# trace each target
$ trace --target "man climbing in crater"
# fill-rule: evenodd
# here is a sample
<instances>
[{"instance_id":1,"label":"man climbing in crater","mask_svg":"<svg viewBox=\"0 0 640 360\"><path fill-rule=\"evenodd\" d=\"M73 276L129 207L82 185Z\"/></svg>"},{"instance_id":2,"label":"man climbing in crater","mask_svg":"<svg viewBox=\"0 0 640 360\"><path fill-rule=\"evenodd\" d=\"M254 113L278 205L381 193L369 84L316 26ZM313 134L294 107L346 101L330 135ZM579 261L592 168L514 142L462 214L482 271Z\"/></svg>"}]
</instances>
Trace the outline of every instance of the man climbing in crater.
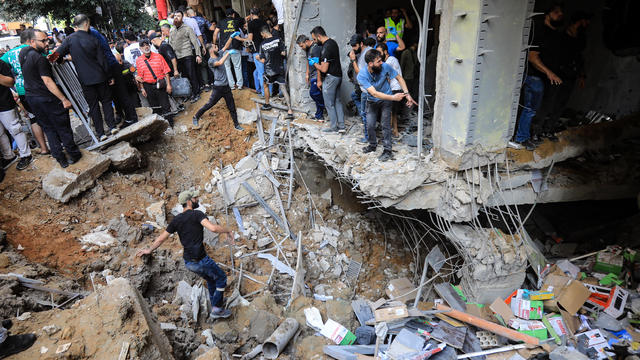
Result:
<instances>
[{"instance_id":1,"label":"man climbing in crater","mask_svg":"<svg viewBox=\"0 0 640 360\"><path fill-rule=\"evenodd\" d=\"M227 277L224 271L206 253L203 242L203 231L205 227L211 231L233 237L233 230L211 223L203 212L194 209L199 207L199 191L186 190L180 193L177 199L183 207L183 212L175 217L166 229L155 240L151 246L140 250L136 253L137 257L150 254L173 234L177 232L181 243L184 249L183 258L187 269L197 274L207 281L212 310L209 319L227 318L231 316L231 311L224 308L223 296L227 281Z\"/></svg>"}]
</instances>

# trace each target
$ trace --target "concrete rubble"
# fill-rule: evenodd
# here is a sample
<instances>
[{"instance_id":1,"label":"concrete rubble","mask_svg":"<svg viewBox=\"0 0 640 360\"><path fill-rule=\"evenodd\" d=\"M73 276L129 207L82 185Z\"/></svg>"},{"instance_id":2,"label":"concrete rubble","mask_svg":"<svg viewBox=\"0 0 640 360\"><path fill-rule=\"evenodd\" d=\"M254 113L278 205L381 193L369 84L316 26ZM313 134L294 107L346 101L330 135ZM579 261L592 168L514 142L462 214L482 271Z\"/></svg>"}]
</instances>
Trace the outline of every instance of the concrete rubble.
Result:
<instances>
[{"instance_id":1,"label":"concrete rubble","mask_svg":"<svg viewBox=\"0 0 640 360\"><path fill-rule=\"evenodd\" d=\"M128 142L121 142L111 147L110 147L105 151L105 155L111 160L111 164L117 171L129 171L134 170L140 167L142 162L142 156L139 150L133 147Z\"/></svg>"},{"instance_id":2,"label":"concrete rubble","mask_svg":"<svg viewBox=\"0 0 640 360\"><path fill-rule=\"evenodd\" d=\"M64 169L56 167L45 176L42 181L42 186L45 193L56 200L65 203L74 197L93 186L97 178L99 177L109 168L110 160L107 156L92 152L82 151L83 155L79 162Z\"/></svg>"}]
</instances>

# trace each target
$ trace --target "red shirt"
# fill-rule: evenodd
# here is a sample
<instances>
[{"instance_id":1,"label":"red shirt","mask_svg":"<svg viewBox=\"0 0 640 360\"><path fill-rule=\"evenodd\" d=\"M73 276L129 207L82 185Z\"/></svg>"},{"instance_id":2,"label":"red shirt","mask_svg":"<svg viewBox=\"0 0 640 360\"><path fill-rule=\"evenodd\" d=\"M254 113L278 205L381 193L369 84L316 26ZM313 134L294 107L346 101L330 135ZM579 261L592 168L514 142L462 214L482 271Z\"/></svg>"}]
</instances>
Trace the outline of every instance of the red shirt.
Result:
<instances>
[{"instance_id":1,"label":"red shirt","mask_svg":"<svg viewBox=\"0 0 640 360\"><path fill-rule=\"evenodd\" d=\"M137 73L143 80L146 83L154 84L156 81L151 73L148 66L146 65L145 60L147 60L158 80L164 78L166 74L170 72L170 69L162 55L151 52L149 59L144 55L139 56L136 60L136 65Z\"/></svg>"}]
</instances>

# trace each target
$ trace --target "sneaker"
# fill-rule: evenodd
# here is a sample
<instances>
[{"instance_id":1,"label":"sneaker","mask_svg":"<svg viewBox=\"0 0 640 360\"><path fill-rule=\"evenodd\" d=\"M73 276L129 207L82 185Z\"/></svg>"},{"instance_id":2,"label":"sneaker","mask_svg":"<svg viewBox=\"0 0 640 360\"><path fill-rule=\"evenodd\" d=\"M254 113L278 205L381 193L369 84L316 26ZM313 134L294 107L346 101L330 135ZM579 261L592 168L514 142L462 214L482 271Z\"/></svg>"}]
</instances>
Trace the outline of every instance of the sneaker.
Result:
<instances>
[{"instance_id":1,"label":"sneaker","mask_svg":"<svg viewBox=\"0 0 640 360\"><path fill-rule=\"evenodd\" d=\"M200 95L195 95L197 96L193 96L190 101L190 103L195 103L200 99Z\"/></svg>"},{"instance_id":2,"label":"sneaker","mask_svg":"<svg viewBox=\"0 0 640 360\"><path fill-rule=\"evenodd\" d=\"M69 164L66 158L62 160L58 160L58 162L63 169L68 167L69 165Z\"/></svg>"},{"instance_id":3,"label":"sneaker","mask_svg":"<svg viewBox=\"0 0 640 360\"><path fill-rule=\"evenodd\" d=\"M244 128L240 125L238 124L234 126L235 129L240 131L244 131Z\"/></svg>"},{"instance_id":4,"label":"sneaker","mask_svg":"<svg viewBox=\"0 0 640 360\"><path fill-rule=\"evenodd\" d=\"M342 129L338 129L338 133L340 134L344 134L346 133L346 129L344 128L340 128Z\"/></svg>"},{"instance_id":5,"label":"sneaker","mask_svg":"<svg viewBox=\"0 0 640 360\"><path fill-rule=\"evenodd\" d=\"M193 126L197 127L199 122L199 120L195 115L192 120Z\"/></svg>"},{"instance_id":6,"label":"sneaker","mask_svg":"<svg viewBox=\"0 0 640 360\"><path fill-rule=\"evenodd\" d=\"M118 133L119 131L119 129L117 128L112 128L110 131L111 135L114 135Z\"/></svg>"},{"instance_id":7,"label":"sneaker","mask_svg":"<svg viewBox=\"0 0 640 360\"><path fill-rule=\"evenodd\" d=\"M320 118L315 118L315 121L323 123L324 121L325 123L325 119L322 117L318 117Z\"/></svg>"},{"instance_id":8,"label":"sneaker","mask_svg":"<svg viewBox=\"0 0 640 360\"><path fill-rule=\"evenodd\" d=\"M378 159L382 162L385 162L392 159L393 157L391 151L389 151L385 150L379 157Z\"/></svg>"},{"instance_id":9,"label":"sneaker","mask_svg":"<svg viewBox=\"0 0 640 360\"><path fill-rule=\"evenodd\" d=\"M363 138L359 138L357 141L357 142L362 144L366 144L368 143L368 139L364 137Z\"/></svg>"},{"instance_id":10,"label":"sneaker","mask_svg":"<svg viewBox=\"0 0 640 360\"><path fill-rule=\"evenodd\" d=\"M293 113L287 113L287 116L286 114L285 119L293 119L294 117Z\"/></svg>"},{"instance_id":11,"label":"sneaker","mask_svg":"<svg viewBox=\"0 0 640 360\"><path fill-rule=\"evenodd\" d=\"M101 137L100 135L99 141L101 142L107 140L108 136L107 138L107 135L102 135Z\"/></svg>"},{"instance_id":12,"label":"sneaker","mask_svg":"<svg viewBox=\"0 0 640 360\"><path fill-rule=\"evenodd\" d=\"M220 308L220 309L212 311L209 316L210 319L229 318L231 315L232 314L230 310Z\"/></svg>"},{"instance_id":13,"label":"sneaker","mask_svg":"<svg viewBox=\"0 0 640 360\"><path fill-rule=\"evenodd\" d=\"M19 170L23 170L27 168L31 162L32 161L32 157L30 154L29 156L23 157L20 158L16 166L16 169Z\"/></svg>"},{"instance_id":14,"label":"sneaker","mask_svg":"<svg viewBox=\"0 0 640 360\"><path fill-rule=\"evenodd\" d=\"M508 147L514 149L519 150L524 149L524 146L519 143L520 142L513 141L509 141L508 143Z\"/></svg>"},{"instance_id":15,"label":"sneaker","mask_svg":"<svg viewBox=\"0 0 640 360\"><path fill-rule=\"evenodd\" d=\"M376 151L376 147L369 145L363 148L363 153L367 153L374 152Z\"/></svg>"},{"instance_id":16,"label":"sneaker","mask_svg":"<svg viewBox=\"0 0 640 360\"><path fill-rule=\"evenodd\" d=\"M271 110L272 108L273 107L269 104L263 104L261 107L262 110Z\"/></svg>"},{"instance_id":17,"label":"sneaker","mask_svg":"<svg viewBox=\"0 0 640 360\"><path fill-rule=\"evenodd\" d=\"M11 159L1 159L0 166L3 168L5 168L14 162L17 158L18 157L14 155Z\"/></svg>"},{"instance_id":18,"label":"sneaker","mask_svg":"<svg viewBox=\"0 0 640 360\"><path fill-rule=\"evenodd\" d=\"M21 335L11 335L7 337L0 348L0 358L4 358L21 352L31 347L36 340L36 334L23 334Z\"/></svg>"},{"instance_id":19,"label":"sneaker","mask_svg":"<svg viewBox=\"0 0 640 360\"><path fill-rule=\"evenodd\" d=\"M322 132L329 133L333 133L338 131L338 129L330 128L326 128L322 130Z\"/></svg>"}]
</instances>

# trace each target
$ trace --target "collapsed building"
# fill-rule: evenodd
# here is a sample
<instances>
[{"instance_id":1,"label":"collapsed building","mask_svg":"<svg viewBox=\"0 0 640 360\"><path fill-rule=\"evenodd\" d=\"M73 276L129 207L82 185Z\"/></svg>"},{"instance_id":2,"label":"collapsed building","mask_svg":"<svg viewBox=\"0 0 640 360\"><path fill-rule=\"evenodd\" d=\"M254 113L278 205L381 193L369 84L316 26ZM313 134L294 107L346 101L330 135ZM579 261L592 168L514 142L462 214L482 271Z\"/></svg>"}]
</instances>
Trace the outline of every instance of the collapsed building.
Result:
<instances>
[{"instance_id":1,"label":"collapsed building","mask_svg":"<svg viewBox=\"0 0 640 360\"><path fill-rule=\"evenodd\" d=\"M197 103L169 129L167 123L147 109L139 109L142 121L102 144L92 137L82 99L76 100L75 136L92 150L79 164L64 171L51 170L52 162L38 158L32 171L22 174L11 172L0 188L4 200L0 218L9 245L17 250L0 257L0 292L7 303L2 316L21 315L16 329L39 333L38 348L23 357L116 358L147 358L216 359L257 353L286 316L305 325L308 307L318 307L323 316L351 329L365 325L351 300L392 298L388 284L399 278L410 278L408 300L417 304L445 296L430 281L457 283L469 300L486 305L498 297L506 298L526 281L537 282L546 264L540 245L558 237L547 223L542 237L528 233L526 223L545 223L535 208L541 204L636 198L640 190L638 159L638 63L629 49L611 47L594 34L606 33L606 1L572 2L571 6L596 13L589 36L589 86L571 99L575 123L559 133L559 142L544 141L535 151L506 149L516 125L533 21L539 6L532 1L485 0L404 2L421 20L420 64L424 85L419 112L404 117L402 137L394 144L394 159L382 164L371 154L363 154L357 141L362 132L360 120L351 115L346 135L327 135L303 113L313 111L304 77L305 56L291 40L320 24L342 47L344 73L349 39L366 12L389 6L386 1L284 0L285 28L291 66L288 76L297 119L288 124L277 111L267 113L258 109L259 99L247 91L235 93L240 121L250 130L239 134L229 128L226 112L217 105L198 130L187 126ZM215 234L205 232L205 243L231 277L227 294L234 319L207 324L207 288L183 266L179 245L170 245L149 259L134 259L133 251L154 238L179 211L177 192L194 187L203 191L203 209L214 222L233 224L241 235L230 248L221 245ZM321 359L327 341L309 324L293 338L281 358ZM352 88L345 80L341 93L346 103ZM47 248L39 240L43 233L52 235ZM17 217L28 207L23 220ZM99 318L102 327L92 325Z\"/></svg>"}]
</instances>

